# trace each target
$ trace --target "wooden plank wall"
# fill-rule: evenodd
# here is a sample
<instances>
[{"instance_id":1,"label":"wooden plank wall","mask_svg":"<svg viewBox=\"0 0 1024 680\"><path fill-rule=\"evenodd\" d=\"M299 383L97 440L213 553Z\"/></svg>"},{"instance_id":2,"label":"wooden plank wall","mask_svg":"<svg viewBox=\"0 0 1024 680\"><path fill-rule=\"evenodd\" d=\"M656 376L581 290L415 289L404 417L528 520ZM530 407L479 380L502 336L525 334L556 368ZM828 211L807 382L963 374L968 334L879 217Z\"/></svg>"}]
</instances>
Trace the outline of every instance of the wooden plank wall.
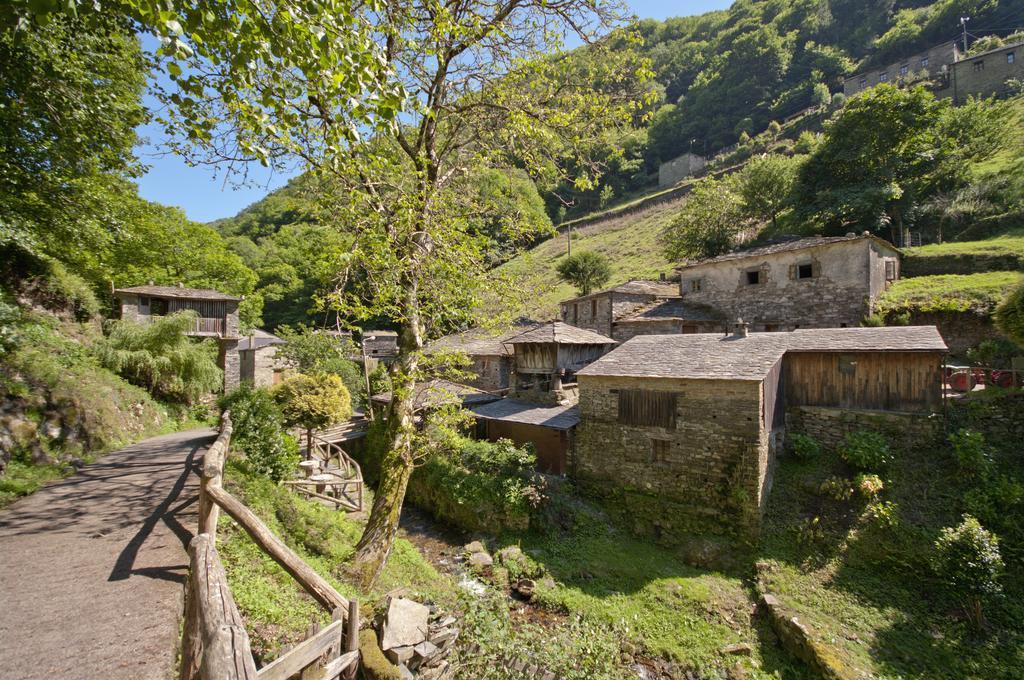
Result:
<instances>
[{"instance_id":1,"label":"wooden plank wall","mask_svg":"<svg viewBox=\"0 0 1024 680\"><path fill-rule=\"evenodd\" d=\"M618 394L618 422L623 425L634 426L652 426L670 428L674 428L676 423L677 393L661 391L636 389L619 389Z\"/></svg>"},{"instance_id":2,"label":"wooden plank wall","mask_svg":"<svg viewBox=\"0 0 1024 680\"><path fill-rule=\"evenodd\" d=\"M915 352L864 352L856 353L788 353L785 359L785 392L788 406L821 406L842 408L918 412L932 412L941 410L941 355L937 353Z\"/></svg>"}]
</instances>

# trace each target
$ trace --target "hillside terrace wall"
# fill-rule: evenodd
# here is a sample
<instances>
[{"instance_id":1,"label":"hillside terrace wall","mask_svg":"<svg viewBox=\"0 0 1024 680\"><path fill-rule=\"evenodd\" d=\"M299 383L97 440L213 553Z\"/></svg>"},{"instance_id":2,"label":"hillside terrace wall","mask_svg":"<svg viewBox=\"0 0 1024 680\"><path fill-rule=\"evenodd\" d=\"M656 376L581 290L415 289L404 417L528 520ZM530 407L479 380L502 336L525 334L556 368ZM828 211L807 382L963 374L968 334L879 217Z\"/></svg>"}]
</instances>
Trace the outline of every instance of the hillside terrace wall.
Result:
<instances>
[{"instance_id":1,"label":"hillside terrace wall","mask_svg":"<svg viewBox=\"0 0 1024 680\"><path fill-rule=\"evenodd\" d=\"M944 431L945 421L941 414L908 413L900 412L845 409L815 406L793 406L786 409L786 435L797 433L808 435L830 449L835 450L850 433L863 430L879 433L901 446L920 446L935 442Z\"/></svg>"},{"instance_id":2,"label":"hillside terrace wall","mask_svg":"<svg viewBox=\"0 0 1024 680\"><path fill-rule=\"evenodd\" d=\"M886 288L885 259L895 260L898 274L898 259L896 253L883 253L881 247L871 239L857 239L803 249L694 265L681 270L681 292L686 300L708 305L719 310L731 319L742 318L751 325L752 330L789 330L793 328L857 327L871 313L873 302ZM807 264L813 267L813 277L804 279L793 278L793 268ZM746 271L759 271L760 281L756 284L747 284ZM690 284L699 279L699 291Z\"/></svg>"},{"instance_id":3,"label":"hillside terrace wall","mask_svg":"<svg viewBox=\"0 0 1024 680\"><path fill-rule=\"evenodd\" d=\"M636 533L675 543L689 534L756 534L769 488L773 448L761 424L762 386L757 381L696 380L612 377L580 375L580 422L569 467L584 493L602 499L609 510L631 525ZM677 393L675 428L625 425L618 421L618 390L643 389Z\"/></svg>"}]
</instances>

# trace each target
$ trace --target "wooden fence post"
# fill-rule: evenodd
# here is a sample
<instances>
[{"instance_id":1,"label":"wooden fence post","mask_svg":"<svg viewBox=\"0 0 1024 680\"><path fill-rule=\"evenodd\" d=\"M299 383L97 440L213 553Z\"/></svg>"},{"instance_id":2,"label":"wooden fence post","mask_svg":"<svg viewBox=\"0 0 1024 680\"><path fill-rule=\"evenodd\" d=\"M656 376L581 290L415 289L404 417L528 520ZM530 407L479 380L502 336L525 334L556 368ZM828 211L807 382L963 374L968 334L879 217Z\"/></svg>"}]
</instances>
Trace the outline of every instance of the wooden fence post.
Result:
<instances>
[{"instance_id":1,"label":"wooden fence post","mask_svg":"<svg viewBox=\"0 0 1024 680\"><path fill-rule=\"evenodd\" d=\"M348 617L346 632L345 649L346 653L358 653L359 645L358 639L360 626L359 613L359 605L356 599L349 600ZM354 663L341 676L342 680L355 680L358 671L359 663Z\"/></svg>"},{"instance_id":2,"label":"wooden fence post","mask_svg":"<svg viewBox=\"0 0 1024 680\"><path fill-rule=\"evenodd\" d=\"M221 488L223 479L223 467L230 445L230 441L233 428L229 412L225 411L222 416L220 434L204 455L200 486L198 529L200 533L209 534L214 541L216 540L217 523L219 518L219 506L211 499L209 491L211 487Z\"/></svg>"}]
</instances>

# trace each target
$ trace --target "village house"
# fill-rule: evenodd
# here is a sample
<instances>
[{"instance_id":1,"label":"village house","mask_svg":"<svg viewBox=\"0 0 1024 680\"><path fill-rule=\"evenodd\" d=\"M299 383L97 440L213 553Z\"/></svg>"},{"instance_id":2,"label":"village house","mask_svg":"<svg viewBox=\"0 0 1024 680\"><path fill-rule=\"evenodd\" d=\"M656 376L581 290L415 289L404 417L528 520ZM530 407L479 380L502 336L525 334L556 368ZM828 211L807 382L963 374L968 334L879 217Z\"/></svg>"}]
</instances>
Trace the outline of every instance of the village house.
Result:
<instances>
[{"instance_id":1,"label":"village house","mask_svg":"<svg viewBox=\"0 0 1024 680\"><path fill-rule=\"evenodd\" d=\"M383 330L366 330L361 333L361 341L363 353L368 358L388 363L398 355L398 335L395 331Z\"/></svg>"},{"instance_id":2,"label":"village house","mask_svg":"<svg viewBox=\"0 0 1024 680\"><path fill-rule=\"evenodd\" d=\"M278 346L284 344L284 340L270 333L260 330L254 330L240 340L237 347L240 357L240 380L252 382L256 387L267 387L275 385L281 382L288 367L277 355Z\"/></svg>"},{"instance_id":3,"label":"village house","mask_svg":"<svg viewBox=\"0 0 1024 680\"><path fill-rule=\"evenodd\" d=\"M602 334L620 342L639 334L712 332L723 328L724 320L717 311L705 306L684 301L680 296L677 284L661 281L632 280L620 285L560 302L561 318L563 322Z\"/></svg>"},{"instance_id":4,"label":"village house","mask_svg":"<svg viewBox=\"0 0 1024 680\"><path fill-rule=\"evenodd\" d=\"M784 241L734 252L679 267L680 291L683 301L692 305L705 305L729 320L744 319L756 331L776 331L800 328L817 328L857 326L872 313L877 299L900 274L900 252L889 243L866 233L839 237L818 236Z\"/></svg>"},{"instance_id":5,"label":"village house","mask_svg":"<svg viewBox=\"0 0 1024 680\"><path fill-rule=\"evenodd\" d=\"M210 289L187 288L183 286L159 286L151 284L113 290L113 294L119 301L121 318L144 323L154 317L164 316L181 311L194 311L197 317L188 335L195 337L217 339L219 346L219 366L224 370L224 391L229 391L239 385L241 378L240 356L238 350L239 338L239 304L242 298L229 295Z\"/></svg>"},{"instance_id":6,"label":"village house","mask_svg":"<svg viewBox=\"0 0 1024 680\"><path fill-rule=\"evenodd\" d=\"M928 79L936 97L952 99L955 104L962 104L970 97L1003 96L1011 92L1008 81L1024 79L1024 42L1018 42L975 55L965 56L954 42L949 42L883 67L855 74L844 79L844 94L850 96L882 83L910 83Z\"/></svg>"},{"instance_id":7,"label":"village house","mask_svg":"<svg viewBox=\"0 0 1024 680\"><path fill-rule=\"evenodd\" d=\"M934 432L935 420L929 416L941 409L941 371L946 345L934 327L804 329L782 333L749 333L742 324L731 334L703 334L635 337L579 372L579 421L568 469L586 493L604 500L632 524L638 533L670 541L698 532L756 536L771 484L775 459L787 432L809 432L831 446L853 429L879 429L924 441Z\"/></svg>"},{"instance_id":8,"label":"village house","mask_svg":"<svg viewBox=\"0 0 1024 680\"><path fill-rule=\"evenodd\" d=\"M592 331L556 321L540 325L520 333L505 341L513 350L513 372L510 379L512 395L525 400L545 404L575 402L575 373L608 352L617 341Z\"/></svg>"},{"instance_id":9,"label":"village house","mask_svg":"<svg viewBox=\"0 0 1024 680\"><path fill-rule=\"evenodd\" d=\"M523 332L541 324L525 319L520 319L508 329L498 333L490 329L477 328L443 337L427 345L427 352L435 352L443 350L465 353L471 363L464 370L473 375L462 382L468 385L485 391L500 392L509 388L511 376L513 372L513 352L507 341Z\"/></svg>"}]
</instances>

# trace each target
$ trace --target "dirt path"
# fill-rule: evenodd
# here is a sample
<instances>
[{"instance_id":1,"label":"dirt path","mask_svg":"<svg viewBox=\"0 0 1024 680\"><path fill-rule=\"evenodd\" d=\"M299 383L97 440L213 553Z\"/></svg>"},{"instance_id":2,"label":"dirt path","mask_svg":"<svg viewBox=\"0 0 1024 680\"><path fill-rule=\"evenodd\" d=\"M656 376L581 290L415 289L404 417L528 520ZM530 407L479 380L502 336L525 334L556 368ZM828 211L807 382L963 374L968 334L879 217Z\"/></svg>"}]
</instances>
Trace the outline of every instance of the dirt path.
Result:
<instances>
[{"instance_id":1,"label":"dirt path","mask_svg":"<svg viewBox=\"0 0 1024 680\"><path fill-rule=\"evenodd\" d=\"M151 439L115 452L0 512L0 677L24 679L64 677L117 679L168 680L174 675L183 592L188 565L185 548L196 525L195 506L198 477L191 471L214 436L213 430L199 429Z\"/></svg>"}]
</instances>

